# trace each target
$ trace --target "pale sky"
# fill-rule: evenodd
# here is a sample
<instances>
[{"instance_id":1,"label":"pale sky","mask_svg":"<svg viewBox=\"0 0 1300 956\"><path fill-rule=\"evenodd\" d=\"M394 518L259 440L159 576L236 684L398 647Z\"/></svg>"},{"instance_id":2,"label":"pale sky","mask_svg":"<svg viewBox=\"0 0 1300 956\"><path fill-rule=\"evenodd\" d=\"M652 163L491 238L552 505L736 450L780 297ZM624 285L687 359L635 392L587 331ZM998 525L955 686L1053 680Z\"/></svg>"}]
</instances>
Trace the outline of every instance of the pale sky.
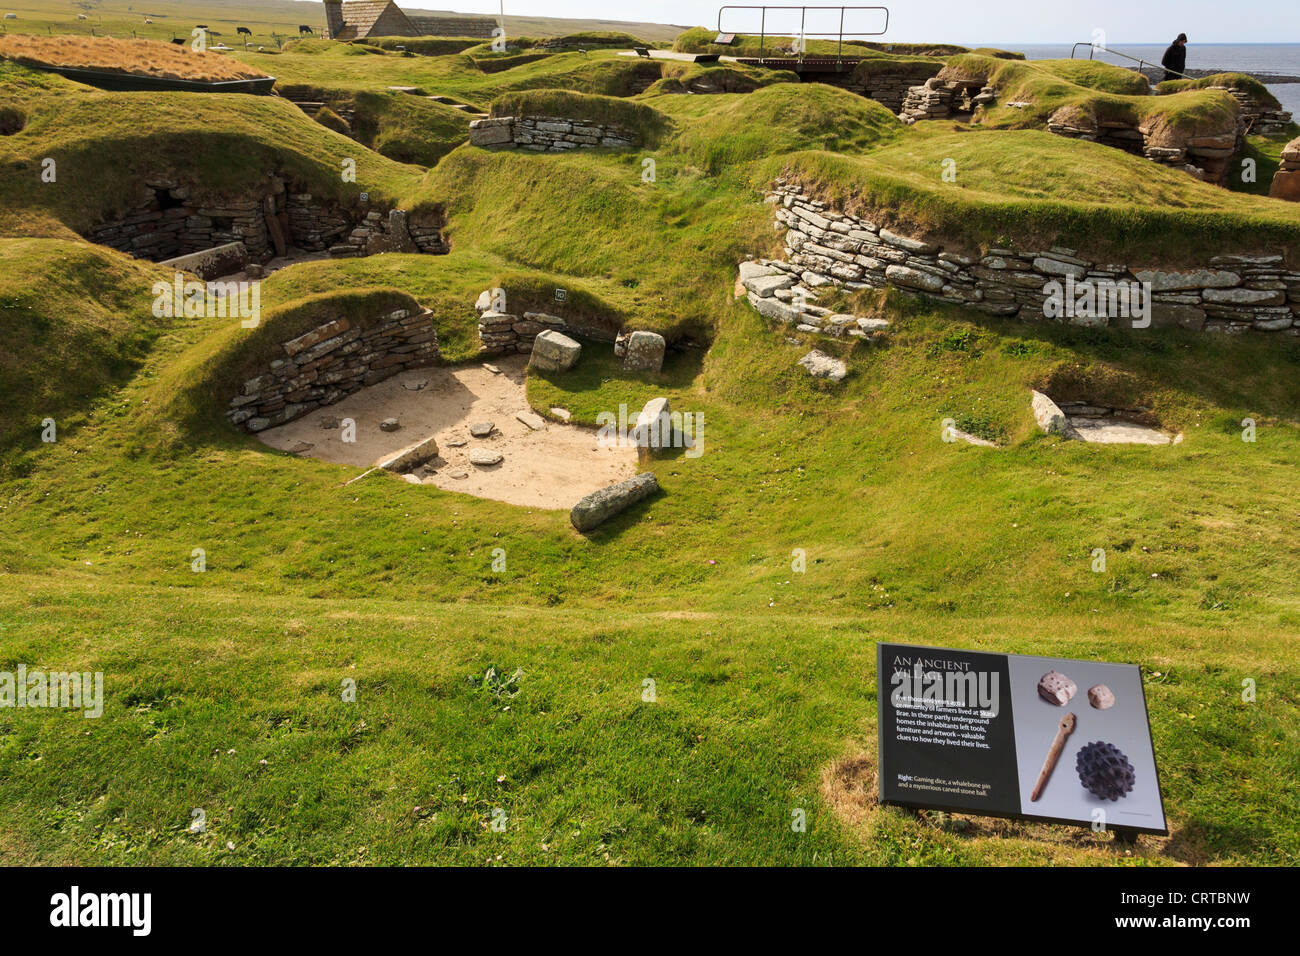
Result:
<instances>
[{"instance_id":1,"label":"pale sky","mask_svg":"<svg viewBox=\"0 0 1300 956\"><path fill-rule=\"evenodd\" d=\"M993 0L928 0L891 5L890 26L884 40L944 42L964 44L991 42L1058 43L1090 40L1095 29L1103 29L1109 45L1170 42L1179 32L1186 32L1193 43L1257 42L1264 43L1300 43L1300 3L1295 0L1246 0L1232 4L1217 0L1093 0L1087 3ZM523 15L623 20L717 27L719 3L688 0L504 0L507 19L512 12ZM497 14L501 0L406 0L409 7L452 9L467 13ZM744 20L738 20L736 32L750 32ZM864 12L850 15L865 19L873 15ZM735 12L739 19L757 14ZM829 0L812 0L825 5Z\"/></svg>"}]
</instances>

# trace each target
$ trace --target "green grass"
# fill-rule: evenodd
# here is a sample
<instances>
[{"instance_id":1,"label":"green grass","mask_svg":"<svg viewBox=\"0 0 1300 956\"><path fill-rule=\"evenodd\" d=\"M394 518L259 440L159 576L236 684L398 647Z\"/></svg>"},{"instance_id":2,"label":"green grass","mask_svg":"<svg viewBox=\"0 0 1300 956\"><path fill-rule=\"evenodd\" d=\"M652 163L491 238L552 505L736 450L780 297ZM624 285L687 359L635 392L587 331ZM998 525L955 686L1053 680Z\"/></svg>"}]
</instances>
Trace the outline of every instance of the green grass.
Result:
<instances>
[{"instance_id":1,"label":"green grass","mask_svg":"<svg viewBox=\"0 0 1300 956\"><path fill-rule=\"evenodd\" d=\"M377 92L361 91L350 99L354 109L353 134L360 142L386 157L400 163L430 167L435 165L449 152L467 141L470 118L465 112L429 99L398 92Z\"/></svg>"},{"instance_id":2,"label":"green grass","mask_svg":"<svg viewBox=\"0 0 1300 956\"><path fill-rule=\"evenodd\" d=\"M92 401L128 381L158 335L171 323L152 317L150 287L164 272L94 246L41 239L0 240L0 310L5 318L0 344L0 392L5 409L0 421L0 473L23 467L31 448L39 442L45 418L53 418L58 434L72 431Z\"/></svg>"},{"instance_id":3,"label":"green grass","mask_svg":"<svg viewBox=\"0 0 1300 956\"><path fill-rule=\"evenodd\" d=\"M775 84L741 96L644 95L606 107L666 116L661 140L640 150L541 155L461 147L403 166L271 99L103 94L21 70L0 81L0 107L22 105L28 128L0 139L5 238L0 238L0 665L104 671L105 717L0 709L0 859L7 863L174 864L1294 864L1300 860L1297 705L1294 464L1300 453L1300 349L1283 336L1134 333L992 319L895 295L838 297L837 305L893 320L884 341L826 343L853 371L839 386L811 379L795 363L805 351L731 295L737 261L781 248L762 191L783 171L884 222L978 248L1022 236L1157 262L1249 249L1297 250L1296 206L1217 189L1119 151L1033 131L901 126L875 105L828 87ZM521 508L377 475L344 487L360 470L275 452L221 420L229 389L286 337L336 313L364 317L393 302L428 307L447 361L476 360L476 294L501 286L514 312L554 308L554 289L566 289L570 314L614 326L659 329L683 342L656 378L625 373L608 346L588 341L575 371L527 378L533 408L567 407L579 423L659 395L706 419L700 458L665 453L652 463L664 493L580 537L562 512ZM1143 839L1131 857L1106 839L1064 828L945 820L843 800L844 785L869 783L876 727L876 640L1138 663L1142 666L1173 839ZM154 320L150 267L78 241L72 231L158 162L237 188L258 164L285 164L325 189L345 149L399 202L445 207L453 252L298 263L264 281L262 328L249 334L226 319ZM606 53L564 53L487 74L462 53L406 57L304 44L272 57L295 80L374 107L376 127L419 139L426 111L384 87L404 84L482 105L514 90L592 94L627 66ZM1184 442L1163 448L1092 447L1039 434L1028 406L1029 389L1146 407ZM51 150L82 187L46 191L23 180ZM945 417L1003 444L994 451L941 441ZM44 415L60 421L58 442L38 441ZM186 833L195 806L207 812L207 833ZM431 149L455 145L453 134L430 128ZM1240 701L1242 679L1258 681L1258 702ZM810 830L791 833L791 811L803 808ZM1095 547L1107 549L1107 573L1090 570ZM1256 443L1240 440L1245 417L1259 423ZM358 682L355 704L340 699L345 678ZM956 160L957 182L941 181L944 158ZM807 552L807 573L791 570L794 549ZM1103 94L1072 81L1070 96Z\"/></svg>"},{"instance_id":4,"label":"green grass","mask_svg":"<svg viewBox=\"0 0 1300 956\"><path fill-rule=\"evenodd\" d=\"M51 862L482 862L795 862L1100 863L1115 859L1106 844L1066 846L1028 830L992 839L949 833L899 811L875 811L861 833L835 819L821 793L821 774L832 759L870 747L875 706L870 674L874 639L1135 661L1164 676L1147 686L1167 802L1180 840L1167 851L1143 850L1138 862L1289 862L1298 854L1287 781L1295 772L1293 601L1287 597L1295 551L1284 526L1264 517L1287 509L1285 477L1300 446L1292 368L1271 343L1176 337L1166 349L1135 353L1122 335L976 322L966 348L932 354L960 318L904 307L893 347L853 359L859 373L843 392L822 392L790 370L797 353L736 306L707 360L677 359L657 388L625 378L608 359L530 386L534 403L562 402L579 416L661 392L708 417L705 457L658 464L667 495L583 541L566 529L563 518L380 479L341 489L351 470L271 453L228 431L185 453L131 454L128 445L197 329L162 344L135 384L95 407L86 429L44 452L50 460L7 491L2 565L24 597L2 597L6 658L105 670L108 714L87 739L79 715L4 715L4 801L9 859ZM1025 389L1064 363L1141 375L1147 401L1189 440L1176 450L1101 450L1033 436ZM951 411L996 423L1013 441L1003 453L953 447L939 441L939 418ZM519 695L501 700L481 687L486 670L523 671ZM1261 445L1244 446L1228 426L1248 410L1266 421ZM782 824L794 807L810 807L810 839L795 839ZM193 806L209 808L210 834L198 839L181 832ZM1244 675L1269 690L1254 707L1233 702ZM1095 546L1111 552L1107 576L1088 570ZM791 548L809 552L808 575L789 573ZM482 826L498 806L512 821L502 835ZM507 547L508 572L492 573L490 550ZM207 551L207 573L189 571L192 548ZM356 705L338 699L347 677L359 681ZM641 703L643 679L656 680L658 704ZM257 474L255 495L229 478ZM1215 785L1234 793L1230 819ZM635 591L636 609L610 611ZM60 767L81 766L72 786ZM961 527L961 548L943 543Z\"/></svg>"},{"instance_id":5,"label":"green grass","mask_svg":"<svg viewBox=\"0 0 1300 956\"><path fill-rule=\"evenodd\" d=\"M544 89L506 93L495 99L491 107L491 116L537 116L560 117L620 128L636 135L639 145L653 145L665 134L669 125L668 118L654 108L643 103L607 96L602 96L557 89Z\"/></svg>"},{"instance_id":6,"label":"green grass","mask_svg":"<svg viewBox=\"0 0 1300 956\"><path fill-rule=\"evenodd\" d=\"M394 201L417 182L421 169L396 163L315 122L285 99L237 94L165 93L109 93L66 82L25 97L27 121L23 131L0 139L0 228L12 235L42 227L49 235L51 217L77 232L83 231L138 202L142 183L151 174L178 169L213 191L238 192L265 180L268 171L277 169L307 190L346 205L355 204L364 188L381 200ZM15 76L17 91L32 89L25 68L0 63L0 89L7 89ZM46 157L56 160L57 181L41 183L42 162ZM357 161L357 183L344 182L341 172L344 159Z\"/></svg>"},{"instance_id":7,"label":"green grass","mask_svg":"<svg viewBox=\"0 0 1300 956\"><path fill-rule=\"evenodd\" d=\"M673 146L712 176L739 168L756 160L804 149L821 149L850 153L862 152L899 137L904 127L884 105L827 85L784 83L764 87L749 94L659 98L653 101L661 109L677 117L689 117L690 122Z\"/></svg>"},{"instance_id":8,"label":"green grass","mask_svg":"<svg viewBox=\"0 0 1300 956\"><path fill-rule=\"evenodd\" d=\"M793 49L797 38L793 36L768 34L764 37L756 34L737 34L732 44L721 45L711 42L717 35L717 29L698 27L681 32L672 44L675 51L695 54L714 53L732 56L771 56L788 55ZM842 46L837 39L805 38L805 54L812 56L836 56L892 59L897 57L910 58L920 55L939 57L965 52L967 48L945 44L888 44L865 41L845 40Z\"/></svg>"},{"instance_id":9,"label":"green grass","mask_svg":"<svg viewBox=\"0 0 1300 956\"><path fill-rule=\"evenodd\" d=\"M1233 190L1267 196L1274 177L1281 165L1281 153L1287 144L1300 130L1294 126L1288 133L1278 136L1248 136L1235 165L1230 171L1227 186ZM1254 160L1253 179L1245 179L1248 167L1243 163L1247 159Z\"/></svg>"},{"instance_id":10,"label":"green grass","mask_svg":"<svg viewBox=\"0 0 1300 956\"><path fill-rule=\"evenodd\" d=\"M665 93L684 94L691 92L691 83L704 83L721 92L747 93L772 84L798 81L798 75L792 71L778 70L738 64L715 64L662 61L660 67L662 78L650 86L646 91L647 96Z\"/></svg>"},{"instance_id":11,"label":"green grass","mask_svg":"<svg viewBox=\"0 0 1300 956\"><path fill-rule=\"evenodd\" d=\"M1263 105L1272 109L1279 109L1281 104L1269 91L1265 85L1251 76L1240 73L1224 73L1196 79L1174 80L1161 82L1156 88L1163 94L1214 87L1234 87L1248 92Z\"/></svg>"},{"instance_id":12,"label":"green grass","mask_svg":"<svg viewBox=\"0 0 1300 956\"><path fill-rule=\"evenodd\" d=\"M973 251L1013 243L1027 248L1036 243L1057 244L1126 256L1129 260L1172 264L1205 261L1207 248L1280 249L1294 255L1300 241L1300 211L1292 204L1226 191L1112 148L1032 130L979 132L931 130L860 156L815 152L793 154L767 161L772 174L783 170L812 185L832 201L850 204L880 218L907 221L914 229L941 235ZM944 160L955 162L956 182L943 181Z\"/></svg>"},{"instance_id":13,"label":"green grass","mask_svg":"<svg viewBox=\"0 0 1300 956\"><path fill-rule=\"evenodd\" d=\"M1227 92L1196 87L1160 96L1149 95L1146 78L1129 70L1096 61L1067 60L1017 61L967 53L950 58L947 68L955 74L981 77L998 89L997 104L984 112L980 124L1000 128L1041 127L1053 116L1075 123L1121 122L1135 126L1141 124L1153 127L1157 141L1169 135L1191 136L1233 128L1238 109L1236 102ZM1015 102L1028 105L1010 107Z\"/></svg>"},{"instance_id":14,"label":"green grass","mask_svg":"<svg viewBox=\"0 0 1300 956\"><path fill-rule=\"evenodd\" d=\"M438 56L409 56L372 47L306 40L283 53L240 52L239 59L277 77L277 89L322 90L380 90L389 85L415 86L427 92L452 96L470 103L485 104L504 92L534 89L563 89L602 95L623 96L662 76L661 64L622 56L614 50L570 51L528 54L516 61L495 62L489 58L475 60L468 52Z\"/></svg>"}]
</instances>

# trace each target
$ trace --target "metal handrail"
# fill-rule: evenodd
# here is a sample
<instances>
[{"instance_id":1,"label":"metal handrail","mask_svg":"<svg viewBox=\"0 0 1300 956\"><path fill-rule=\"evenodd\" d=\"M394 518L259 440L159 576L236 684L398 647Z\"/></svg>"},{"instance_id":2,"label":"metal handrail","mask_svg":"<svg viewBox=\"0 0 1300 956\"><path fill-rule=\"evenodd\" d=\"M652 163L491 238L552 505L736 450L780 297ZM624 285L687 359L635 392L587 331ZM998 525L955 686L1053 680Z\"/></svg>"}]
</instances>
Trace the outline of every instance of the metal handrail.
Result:
<instances>
[{"instance_id":1,"label":"metal handrail","mask_svg":"<svg viewBox=\"0 0 1300 956\"><path fill-rule=\"evenodd\" d=\"M1075 53L1080 46L1088 46L1090 50L1089 60L1093 60L1093 53L1098 50L1124 58L1139 64L1139 69L1145 66L1161 69L1187 79L1197 79L1187 74L1166 68L1161 64L1156 64L1141 58L1132 56L1103 46L1098 46L1090 41L1081 41L1073 45L1071 52L1071 59L1075 59Z\"/></svg>"},{"instance_id":2,"label":"metal handrail","mask_svg":"<svg viewBox=\"0 0 1300 956\"><path fill-rule=\"evenodd\" d=\"M888 31L889 9L883 6L789 6L763 5L727 5L719 8L718 23L718 34L724 33L722 22L724 13L729 10L761 10L760 29L760 48L759 57L762 58L765 48L766 14L767 10L799 10L801 14L800 40L809 37L838 37L837 59L842 59L842 49L845 36L855 37L882 36ZM858 11L862 10L883 11L885 15L884 27L881 31L844 32L844 20L845 12L850 10ZM840 28L839 32L811 33L805 32L807 10L838 10L840 14ZM799 50L801 60L806 50Z\"/></svg>"}]
</instances>

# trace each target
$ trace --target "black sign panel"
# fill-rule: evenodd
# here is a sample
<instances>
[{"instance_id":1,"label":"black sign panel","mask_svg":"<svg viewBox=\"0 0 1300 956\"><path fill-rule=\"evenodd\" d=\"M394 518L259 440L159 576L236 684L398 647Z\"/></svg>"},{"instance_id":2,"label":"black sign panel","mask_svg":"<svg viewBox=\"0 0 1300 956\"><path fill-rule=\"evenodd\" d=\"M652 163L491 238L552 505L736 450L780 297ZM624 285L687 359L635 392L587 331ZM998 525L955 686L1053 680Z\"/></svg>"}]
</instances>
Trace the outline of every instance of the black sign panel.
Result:
<instances>
[{"instance_id":1,"label":"black sign panel","mask_svg":"<svg viewBox=\"0 0 1300 956\"><path fill-rule=\"evenodd\" d=\"M878 649L880 795L881 803L1036 819L1163 834L1167 832L1140 671L1137 666L880 643Z\"/></svg>"}]
</instances>

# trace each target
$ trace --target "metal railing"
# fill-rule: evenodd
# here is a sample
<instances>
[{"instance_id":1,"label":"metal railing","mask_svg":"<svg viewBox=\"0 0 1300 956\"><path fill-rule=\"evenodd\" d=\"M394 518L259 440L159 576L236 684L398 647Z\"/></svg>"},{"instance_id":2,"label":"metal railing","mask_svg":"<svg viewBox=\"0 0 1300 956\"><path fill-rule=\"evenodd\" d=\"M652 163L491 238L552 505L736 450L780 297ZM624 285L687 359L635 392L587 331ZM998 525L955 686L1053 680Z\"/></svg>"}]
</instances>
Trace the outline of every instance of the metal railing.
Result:
<instances>
[{"instance_id":1,"label":"metal railing","mask_svg":"<svg viewBox=\"0 0 1300 956\"><path fill-rule=\"evenodd\" d=\"M842 49L845 36L852 38L884 35L888 31L889 9L883 6L783 6L761 5L728 5L720 8L718 18L718 34L728 32L738 33L742 31L725 31L722 24L724 15L727 11L760 10L760 45L759 58L763 57L765 50L767 11L800 11L799 54L802 59L806 45L803 41L810 37L838 37L837 59L842 59ZM846 11L878 11L884 13L884 27L878 31L853 31L846 33L844 29L844 19ZM808 10L819 11L839 11L840 25L838 32L805 32Z\"/></svg>"},{"instance_id":2,"label":"metal railing","mask_svg":"<svg viewBox=\"0 0 1300 956\"><path fill-rule=\"evenodd\" d=\"M1126 59L1139 64L1139 71L1146 67L1162 70L1186 79L1196 79L1188 74L1166 68L1162 64L1158 64L1114 50L1104 46L1098 46L1090 41L1082 41L1073 45L1071 52L1071 59L1075 58L1076 52L1080 46L1087 46L1090 51L1088 59L1092 61L1095 52L1099 51Z\"/></svg>"}]
</instances>

